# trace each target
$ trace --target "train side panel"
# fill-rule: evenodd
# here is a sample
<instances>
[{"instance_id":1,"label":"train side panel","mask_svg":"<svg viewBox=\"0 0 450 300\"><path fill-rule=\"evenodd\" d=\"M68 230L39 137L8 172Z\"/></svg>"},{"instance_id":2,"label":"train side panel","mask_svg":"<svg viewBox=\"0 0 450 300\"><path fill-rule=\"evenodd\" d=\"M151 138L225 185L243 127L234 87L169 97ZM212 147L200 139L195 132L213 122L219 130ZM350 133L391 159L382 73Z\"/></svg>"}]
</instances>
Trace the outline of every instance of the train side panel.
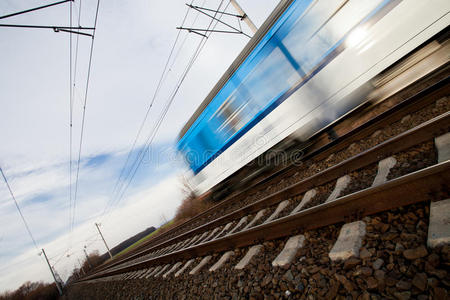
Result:
<instances>
[{"instance_id":1,"label":"train side panel","mask_svg":"<svg viewBox=\"0 0 450 300\"><path fill-rule=\"evenodd\" d=\"M371 79L434 35L447 27L449 22L450 1L429 1L336 1L332 2L318 1L312 3L297 15L287 9L284 22L276 29L280 34L271 37L280 39L257 51L261 57L249 57L252 61L259 60L240 82L234 79L235 98L240 97L239 105L230 108L230 96L221 102L210 106L210 115L201 117L195 125L197 129L206 128L202 143L211 145L210 152L192 164L192 183L198 193L203 193L288 136L293 135L304 140L324 126L333 122L350 110L364 102L369 91ZM195 144L197 136L187 134L179 148L186 153L188 146ZM226 113L229 118L213 119L220 112ZM234 135L220 135L221 130L233 130ZM256 103L258 99L262 99L255 109L251 110L250 103ZM247 119L238 116L246 112ZM264 99L265 95L269 95L270 100ZM224 149L218 155L217 149ZM263 78L266 73L269 80Z\"/></svg>"}]
</instances>

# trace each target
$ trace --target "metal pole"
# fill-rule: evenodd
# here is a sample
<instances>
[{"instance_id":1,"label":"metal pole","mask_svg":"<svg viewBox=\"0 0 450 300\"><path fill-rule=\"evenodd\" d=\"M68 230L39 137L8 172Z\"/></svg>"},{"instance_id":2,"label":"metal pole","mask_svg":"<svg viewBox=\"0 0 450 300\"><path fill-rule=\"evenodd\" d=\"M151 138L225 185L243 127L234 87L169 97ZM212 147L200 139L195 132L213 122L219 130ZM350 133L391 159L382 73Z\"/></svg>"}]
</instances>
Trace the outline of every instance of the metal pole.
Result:
<instances>
[{"instance_id":1,"label":"metal pole","mask_svg":"<svg viewBox=\"0 0 450 300\"><path fill-rule=\"evenodd\" d=\"M51 272L55 282L57 288L59 292L60 296L62 296L62 290L57 280L56 279L55 275L52 268L51 267L45 252L43 248L42 249L42 253L43 253L49 268Z\"/></svg>"},{"instance_id":2,"label":"metal pole","mask_svg":"<svg viewBox=\"0 0 450 300\"><path fill-rule=\"evenodd\" d=\"M72 2L75 0L64 0L62 1L38 7L33 8L18 12L2 16L0 16L0 19L2 19L18 15L34 11L46 8L57 5L72 1Z\"/></svg>"},{"instance_id":3,"label":"metal pole","mask_svg":"<svg viewBox=\"0 0 450 300\"><path fill-rule=\"evenodd\" d=\"M238 13L238 14L243 15L243 17L242 19L248 26L252 31L255 34L258 29L248 16L243 10L240 6L236 1L237 0L230 0L230 2L234 7Z\"/></svg>"},{"instance_id":4,"label":"metal pole","mask_svg":"<svg viewBox=\"0 0 450 300\"><path fill-rule=\"evenodd\" d=\"M85 272L83 268L83 267L79 258L77 258L80 266L80 270L83 276L84 274L85 276Z\"/></svg>"},{"instance_id":5,"label":"metal pole","mask_svg":"<svg viewBox=\"0 0 450 300\"><path fill-rule=\"evenodd\" d=\"M112 260L112 255L108 246L101 232L97 223L95 223L96 226L103 241L106 247L110 257Z\"/></svg>"},{"instance_id":6,"label":"metal pole","mask_svg":"<svg viewBox=\"0 0 450 300\"><path fill-rule=\"evenodd\" d=\"M89 259L88 255L85 248L84 250L83 248L86 258L86 259L91 269L92 269L92 265Z\"/></svg>"}]
</instances>

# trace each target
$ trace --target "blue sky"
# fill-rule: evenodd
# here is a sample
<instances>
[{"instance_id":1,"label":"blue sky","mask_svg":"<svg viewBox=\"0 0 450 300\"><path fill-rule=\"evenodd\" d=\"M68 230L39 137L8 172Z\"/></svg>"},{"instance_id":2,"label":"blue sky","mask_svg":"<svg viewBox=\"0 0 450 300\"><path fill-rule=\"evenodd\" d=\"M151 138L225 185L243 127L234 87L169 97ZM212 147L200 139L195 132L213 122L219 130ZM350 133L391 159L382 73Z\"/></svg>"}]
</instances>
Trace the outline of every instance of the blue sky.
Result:
<instances>
[{"instance_id":1,"label":"blue sky","mask_svg":"<svg viewBox=\"0 0 450 300\"><path fill-rule=\"evenodd\" d=\"M186 12L185 1L129 1L111 0L101 2L94 48L93 61L86 114L85 132L82 149L74 225L71 232L69 187L69 34L47 30L0 29L0 165L4 171L40 249L44 248L58 272L65 280L83 253L83 246L88 244L88 251L105 250L96 233L94 222L101 222L104 235L111 247L149 226L157 226L173 216L183 196L182 184L185 167L176 157L174 142L180 129L248 41L245 36L212 34L182 86L145 159L120 201L113 190L156 87L179 26ZM5 185L0 182L0 292L15 289L27 280L51 282L52 278L45 263L30 239ZM175 49L178 54L155 101L132 156L136 156L142 148L164 105L199 41L199 36L183 32L180 37L184 47ZM78 152L90 40L80 36L73 113L73 162L72 185L74 189L76 160ZM2 23L29 24L68 24L68 4L46 10L2 20ZM272 0L241 0L240 4L258 26L264 21L278 1ZM49 0L35 0L21 1L5 0L0 2L0 16L53 2ZM84 0L82 6L81 26L92 25L96 1ZM186 24L204 27L210 21L191 12ZM221 0L206 0L204 7L216 8ZM116 204L103 216L104 209L111 201ZM74 14L78 12L80 0L75 0ZM203 1L198 0L193 5L201 5ZM231 5L227 11L233 12Z\"/></svg>"}]
</instances>

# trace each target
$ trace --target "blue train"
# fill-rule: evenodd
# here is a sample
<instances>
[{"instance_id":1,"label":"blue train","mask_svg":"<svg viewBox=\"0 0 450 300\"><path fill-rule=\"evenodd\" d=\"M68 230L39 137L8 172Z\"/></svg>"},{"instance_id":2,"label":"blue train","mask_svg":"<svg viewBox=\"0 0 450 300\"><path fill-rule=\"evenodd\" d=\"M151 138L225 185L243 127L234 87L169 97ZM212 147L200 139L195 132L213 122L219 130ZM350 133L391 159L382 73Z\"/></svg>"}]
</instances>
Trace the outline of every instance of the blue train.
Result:
<instances>
[{"instance_id":1,"label":"blue train","mask_svg":"<svg viewBox=\"0 0 450 300\"><path fill-rule=\"evenodd\" d=\"M280 3L235 60L184 127L179 135L177 149L184 157L191 171L190 182L196 192L202 194L222 182L251 161L288 137L303 141L365 102L374 94L377 76L438 33L445 31L450 22L450 0L414 1L408 0L287 0ZM425 70L415 71L415 76L421 76L438 66L430 66ZM401 79L410 83L416 79ZM448 63L448 55L442 59Z\"/></svg>"}]
</instances>

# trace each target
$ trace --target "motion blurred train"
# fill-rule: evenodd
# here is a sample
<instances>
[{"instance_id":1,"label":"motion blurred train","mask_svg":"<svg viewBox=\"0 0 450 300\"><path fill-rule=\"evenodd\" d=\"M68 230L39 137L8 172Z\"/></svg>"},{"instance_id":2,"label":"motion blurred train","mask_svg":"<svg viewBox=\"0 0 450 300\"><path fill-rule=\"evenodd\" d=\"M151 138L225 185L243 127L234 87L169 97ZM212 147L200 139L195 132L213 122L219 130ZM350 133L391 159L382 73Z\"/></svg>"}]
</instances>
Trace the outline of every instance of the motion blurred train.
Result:
<instances>
[{"instance_id":1,"label":"motion blurred train","mask_svg":"<svg viewBox=\"0 0 450 300\"><path fill-rule=\"evenodd\" d=\"M288 139L306 141L317 133L368 101L377 101L388 94L387 86L391 94L449 62L449 50L447 38L435 40L437 36L448 36L450 0L288 0L280 2L211 91L180 132L176 148L183 156L190 169L189 183L197 194L202 194L221 185L244 166L268 150ZM425 59L433 53L440 53L431 59ZM426 44L425 50L418 52Z\"/></svg>"}]
</instances>

